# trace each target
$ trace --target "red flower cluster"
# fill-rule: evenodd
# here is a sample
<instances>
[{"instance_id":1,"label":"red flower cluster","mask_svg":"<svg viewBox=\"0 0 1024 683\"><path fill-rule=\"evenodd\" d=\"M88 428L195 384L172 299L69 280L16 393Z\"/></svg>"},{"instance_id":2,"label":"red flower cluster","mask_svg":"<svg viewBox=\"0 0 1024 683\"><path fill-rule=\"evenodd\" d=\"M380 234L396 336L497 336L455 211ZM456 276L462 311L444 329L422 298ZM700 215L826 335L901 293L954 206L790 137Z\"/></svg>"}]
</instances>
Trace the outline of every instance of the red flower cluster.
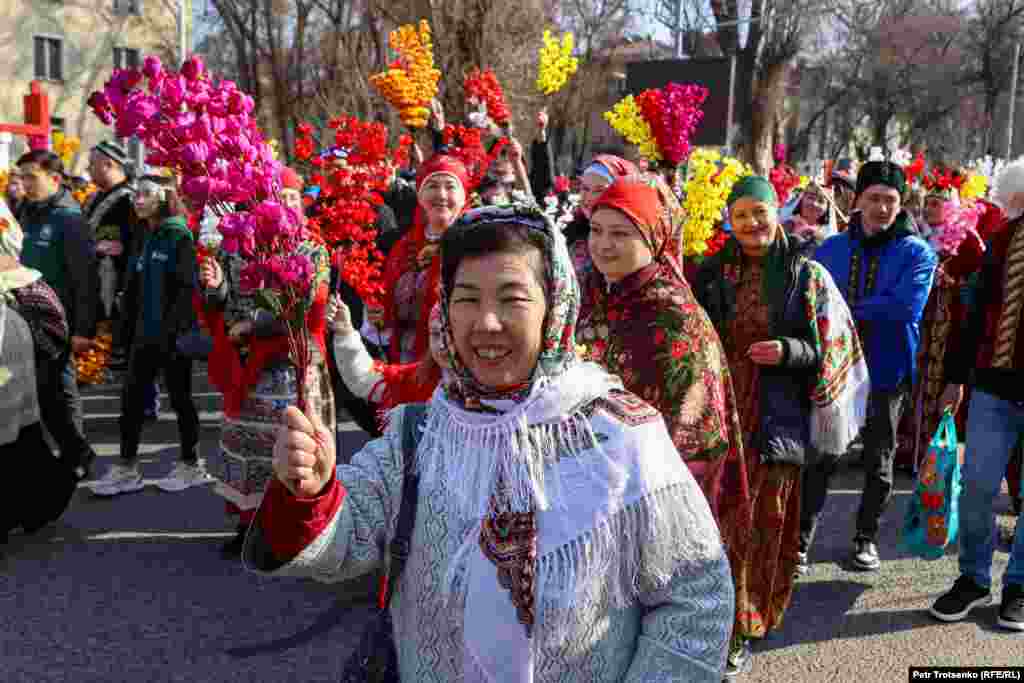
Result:
<instances>
[{"instance_id":1,"label":"red flower cluster","mask_svg":"<svg viewBox=\"0 0 1024 683\"><path fill-rule=\"evenodd\" d=\"M649 125L664 161L673 166L681 165L688 157L691 149L690 140L703 117L702 106L709 94L708 90L702 86L691 84L682 84L673 82L660 89L643 91L636 99L643 118Z\"/></svg>"},{"instance_id":2,"label":"red flower cluster","mask_svg":"<svg viewBox=\"0 0 1024 683\"><path fill-rule=\"evenodd\" d=\"M912 183L914 182L923 175L925 167L925 161L923 153L919 152L911 164L905 167L904 171L908 182Z\"/></svg>"},{"instance_id":3,"label":"red flower cluster","mask_svg":"<svg viewBox=\"0 0 1024 683\"><path fill-rule=\"evenodd\" d=\"M483 143L481 131L477 128L461 126L447 125L443 133L443 145L449 148L448 154L457 158L464 164L469 175L470 185L466 191L472 193L479 185L486 175L488 170L509 142L505 137L499 138L488 152Z\"/></svg>"},{"instance_id":4,"label":"red flower cluster","mask_svg":"<svg viewBox=\"0 0 1024 683\"><path fill-rule=\"evenodd\" d=\"M724 231L720 224L715 231L713 236L707 243L707 248L704 254L704 258L707 258L715 254L723 248L729 238L729 234Z\"/></svg>"},{"instance_id":5,"label":"red flower cluster","mask_svg":"<svg viewBox=\"0 0 1024 683\"><path fill-rule=\"evenodd\" d=\"M797 187L800 181L799 176L791 167L785 164L779 164L770 171L769 179L776 192L779 204L782 205L788 200L793 189Z\"/></svg>"},{"instance_id":6,"label":"red flower cluster","mask_svg":"<svg viewBox=\"0 0 1024 683\"><path fill-rule=\"evenodd\" d=\"M389 161L407 156L411 138L402 135L397 150L389 150L386 127L379 123L365 123L354 117L341 117L329 121L329 128L334 131L334 147L348 151L345 160L337 163L332 156L310 158L317 147L312 126L303 123L297 129L299 136L295 145L296 155L311 162L315 169L309 183L320 187L320 192L309 221L310 230L318 235L332 252L332 260L340 264L340 278L351 285L367 304L374 305L383 294L382 275L383 257L376 248L376 206L383 202L381 195L388 190L392 168Z\"/></svg>"},{"instance_id":7,"label":"red flower cluster","mask_svg":"<svg viewBox=\"0 0 1024 683\"><path fill-rule=\"evenodd\" d=\"M504 92L494 72L490 68L482 71L478 68L474 68L465 78L464 89L468 100L480 102L486 105L488 116L498 125L504 127L509 124L511 115L506 103Z\"/></svg>"},{"instance_id":8,"label":"red flower cluster","mask_svg":"<svg viewBox=\"0 0 1024 683\"><path fill-rule=\"evenodd\" d=\"M957 170L947 168L933 167L930 174L924 176L923 181L925 188L929 190L944 190L955 189L959 191L967 180L966 176L962 174Z\"/></svg>"}]
</instances>

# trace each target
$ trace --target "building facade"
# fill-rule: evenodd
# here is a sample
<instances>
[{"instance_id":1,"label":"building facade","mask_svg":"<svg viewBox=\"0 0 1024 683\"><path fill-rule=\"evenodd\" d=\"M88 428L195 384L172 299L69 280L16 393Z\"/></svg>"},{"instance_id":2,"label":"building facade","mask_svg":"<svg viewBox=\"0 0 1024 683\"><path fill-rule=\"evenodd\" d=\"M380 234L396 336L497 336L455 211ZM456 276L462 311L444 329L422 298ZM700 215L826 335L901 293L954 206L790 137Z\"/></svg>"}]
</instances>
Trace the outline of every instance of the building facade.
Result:
<instances>
[{"instance_id":1,"label":"building facade","mask_svg":"<svg viewBox=\"0 0 1024 683\"><path fill-rule=\"evenodd\" d=\"M114 69L137 65L149 54L156 54L169 63L176 63L182 44L190 44L191 21L186 20L183 32L179 31L179 12L190 18L191 1L187 0L16 0L0 3L0 62L6 65L5 87L0 90L0 121L23 122L23 96L28 94L31 81L39 80L48 96L52 128L80 139L81 145L67 171L80 175L87 164L88 150L97 143L114 135L112 129L103 125L89 110L87 99L92 92L102 87ZM28 149L26 140L18 138L11 149L12 161ZM136 142L122 141L130 149L141 155Z\"/></svg>"}]
</instances>

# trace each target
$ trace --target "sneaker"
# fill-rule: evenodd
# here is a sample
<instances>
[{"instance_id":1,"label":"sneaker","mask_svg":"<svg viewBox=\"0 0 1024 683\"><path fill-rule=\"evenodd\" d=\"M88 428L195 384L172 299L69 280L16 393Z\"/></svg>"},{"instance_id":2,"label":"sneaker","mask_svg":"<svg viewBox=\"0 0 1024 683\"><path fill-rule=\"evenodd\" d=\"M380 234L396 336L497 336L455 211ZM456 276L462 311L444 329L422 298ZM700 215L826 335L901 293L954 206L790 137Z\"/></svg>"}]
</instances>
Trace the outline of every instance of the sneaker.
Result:
<instances>
[{"instance_id":1,"label":"sneaker","mask_svg":"<svg viewBox=\"0 0 1024 683\"><path fill-rule=\"evenodd\" d=\"M869 540L863 538L855 540L855 550L852 562L855 568L864 571L874 571L880 568L880 560L876 544Z\"/></svg>"},{"instance_id":2,"label":"sneaker","mask_svg":"<svg viewBox=\"0 0 1024 683\"><path fill-rule=\"evenodd\" d=\"M144 488L142 476L136 464L126 465L118 463L111 466L102 479L95 481L92 486L93 493L98 496L105 497L115 496L119 494L138 491Z\"/></svg>"},{"instance_id":3,"label":"sneaker","mask_svg":"<svg viewBox=\"0 0 1024 683\"><path fill-rule=\"evenodd\" d=\"M1024 585L1018 584L1006 584L1003 589L1002 597L997 624L1004 628L1017 631L1024 631Z\"/></svg>"},{"instance_id":4,"label":"sneaker","mask_svg":"<svg viewBox=\"0 0 1024 683\"><path fill-rule=\"evenodd\" d=\"M747 673L752 670L752 652L750 640L743 638L739 638L732 643L726 662L726 667L724 675L727 679L739 676L742 674Z\"/></svg>"},{"instance_id":5,"label":"sneaker","mask_svg":"<svg viewBox=\"0 0 1024 683\"><path fill-rule=\"evenodd\" d=\"M951 590L938 598L930 609L930 614L938 620L946 622L956 622L964 619L972 609L991 604L991 595L990 591L977 585L970 577L960 576L955 582Z\"/></svg>"},{"instance_id":6,"label":"sneaker","mask_svg":"<svg viewBox=\"0 0 1024 683\"><path fill-rule=\"evenodd\" d=\"M810 567L808 553L804 552L798 552L797 558L798 558L794 571L794 575L796 578L807 575L810 571Z\"/></svg>"},{"instance_id":7,"label":"sneaker","mask_svg":"<svg viewBox=\"0 0 1024 683\"><path fill-rule=\"evenodd\" d=\"M206 470L204 461L198 460L194 463L179 461L167 477L153 482L157 487L166 492L179 492L194 486L212 483L214 479Z\"/></svg>"}]
</instances>

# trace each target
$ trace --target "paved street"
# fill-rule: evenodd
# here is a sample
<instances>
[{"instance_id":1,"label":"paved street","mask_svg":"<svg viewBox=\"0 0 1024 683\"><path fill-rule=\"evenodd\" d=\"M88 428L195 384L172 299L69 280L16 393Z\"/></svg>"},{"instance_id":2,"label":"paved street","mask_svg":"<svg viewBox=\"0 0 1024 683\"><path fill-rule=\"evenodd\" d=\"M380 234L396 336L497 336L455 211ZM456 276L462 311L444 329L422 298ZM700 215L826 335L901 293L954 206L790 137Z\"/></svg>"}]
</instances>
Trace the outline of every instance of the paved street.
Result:
<instances>
[{"instance_id":1,"label":"paved street","mask_svg":"<svg viewBox=\"0 0 1024 683\"><path fill-rule=\"evenodd\" d=\"M31 537L15 535L0 555L0 683L143 681L336 682L341 665L360 633L368 612L369 585L331 586L296 580L270 581L220 557L219 547L231 534L222 501L206 486L171 495L151 488L111 500L96 499L82 489L61 521ZM910 559L896 550L898 528L910 487L909 477L898 480L898 494L885 519L882 571L871 575L843 569L858 499L860 471L844 471L829 502L819 542L812 552L813 572L799 583L783 629L758 646L751 681L906 681L909 665L1007 665L1024 663L1024 637L995 629L995 607L977 611L969 621L954 625L936 624L924 610L956 578L956 555L931 563ZM87 391L88 434L101 455L99 474L117 453L118 388L107 386ZM175 416L166 413L144 433L142 471L147 478L160 478L173 466L177 453ZM202 420L205 456L215 459L220 399L207 386L201 369L194 384ZM354 450L365 440L361 432L342 424L345 447ZM1003 548L996 554L996 577L1004 570L1008 558ZM1000 510L1009 510L1009 498L1001 497ZM24 482L27 489L46 482Z\"/></svg>"}]
</instances>

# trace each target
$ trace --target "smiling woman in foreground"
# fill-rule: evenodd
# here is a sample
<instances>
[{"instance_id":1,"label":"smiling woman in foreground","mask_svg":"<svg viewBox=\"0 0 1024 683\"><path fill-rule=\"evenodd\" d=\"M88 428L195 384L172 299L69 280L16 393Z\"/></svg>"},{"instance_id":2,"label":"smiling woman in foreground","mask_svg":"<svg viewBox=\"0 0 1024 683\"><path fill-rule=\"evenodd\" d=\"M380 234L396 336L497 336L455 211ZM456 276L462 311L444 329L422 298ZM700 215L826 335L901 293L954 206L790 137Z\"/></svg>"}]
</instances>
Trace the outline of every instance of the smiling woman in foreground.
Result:
<instances>
[{"instance_id":1,"label":"smiling woman in foreground","mask_svg":"<svg viewBox=\"0 0 1024 683\"><path fill-rule=\"evenodd\" d=\"M347 465L336 465L332 438L291 408L275 448L276 476L247 544L246 559L262 571L336 582L371 571L383 561L381 549L395 535L407 461L416 469L418 502L409 558L390 605L402 681L720 681L733 619L733 593L728 563L708 504L675 447L658 412L628 392L599 366L577 360L573 334L580 296L565 242L536 209L513 205L472 211L446 232L442 241L442 319L452 370L427 407L426 425L418 449L407 453L401 436L410 408L396 410L384 438L372 442Z\"/></svg>"}]
</instances>

